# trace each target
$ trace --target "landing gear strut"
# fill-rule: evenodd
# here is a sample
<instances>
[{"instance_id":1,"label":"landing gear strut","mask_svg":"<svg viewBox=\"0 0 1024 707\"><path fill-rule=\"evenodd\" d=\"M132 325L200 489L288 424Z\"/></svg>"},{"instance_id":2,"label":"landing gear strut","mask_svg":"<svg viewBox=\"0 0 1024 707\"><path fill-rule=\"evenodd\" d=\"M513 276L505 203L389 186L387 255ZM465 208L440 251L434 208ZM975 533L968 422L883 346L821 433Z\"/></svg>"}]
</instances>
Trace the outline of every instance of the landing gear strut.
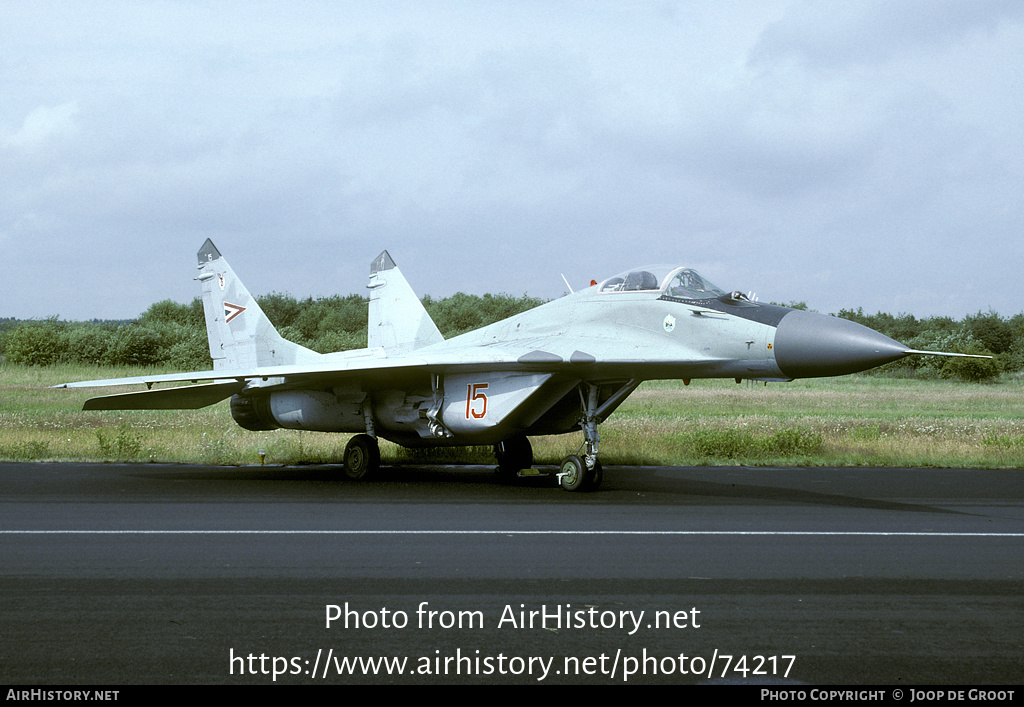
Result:
<instances>
[{"instance_id":1,"label":"landing gear strut","mask_svg":"<svg viewBox=\"0 0 1024 707\"><path fill-rule=\"evenodd\" d=\"M599 418L599 389L597 385L585 383L580 392L583 414L580 424L584 434L584 444L582 450L586 450L582 458L576 454L565 457L561 463L558 476L562 488L569 491L592 491L599 487L603 477L603 472L598 457L599 435L598 428Z\"/></svg>"}]
</instances>

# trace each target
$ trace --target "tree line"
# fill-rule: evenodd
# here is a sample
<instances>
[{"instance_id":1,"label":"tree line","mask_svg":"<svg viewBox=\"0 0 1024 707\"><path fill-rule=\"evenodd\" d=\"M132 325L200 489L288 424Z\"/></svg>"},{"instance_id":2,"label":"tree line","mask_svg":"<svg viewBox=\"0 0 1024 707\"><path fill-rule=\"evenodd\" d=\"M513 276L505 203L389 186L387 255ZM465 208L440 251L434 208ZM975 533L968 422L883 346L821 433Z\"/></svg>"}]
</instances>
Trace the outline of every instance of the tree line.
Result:
<instances>
[{"instance_id":1,"label":"tree line","mask_svg":"<svg viewBox=\"0 0 1024 707\"><path fill-rule=\"evenodd\" d=\"M189 305L166 300L154 304L135 320L116 322L105 321L73 322L56 319L22 321L0 318L0 354L9 363L38 366L60 363L80 363L119 366L165 366L182 370L202 370L210 367L202 300L196 297ZM914 349L993 355L994 360L928 357L912 357L875 369L880 374L934 378L940 377L979 381L995 378L1004 372L1024 371L1024 313L1005 319L992 311L970 315L958 321L946 316L918 319L912 315L868 314L860 309L843 309L836 315L868 326ZM299 299L287 294L273 293L256 298L263 310L285 338L322 353L366 347L367 298L357 295ZM459 293L442 299L423 297L423 304L446 339L536 307L545 300L503 294L478 296ZM789 303L792 307L806 309L805 303Z\"/></svg>"},{"instance_id":2,"label":"tree line","mask_svg":"<svg viewBox=\"0 0 1024 707\"><path fill-rule=\"evenodd\" d=\"M166 366L183 370L207 370L212 365L209 355L202 301L198 296L189 305L166 300L155 303L135 320L74 322L52 318L24 321L0 318L0 355L9 363L38 366L66 363L77 363L119 366ZM289 294L273 293L255 299L284 338L321 353L363 348L367 345L368 299L358 295L297 299ZM541 305L545 300L526 296L518 297L504 294L480 296L459 293L442 299L423 297L422 302L444 336L449 338Z\"/></svg>"},{"instance_id":3,"label":"tree line","mask_svg":"<svg viewBox=\"0 0 1024 707\"><path fill-rule=\"evenodd\" d=\"M912 356L876 369L879 374L909 375L928 378L958 378L970 381L982 381L995 378L1004 372L1016 372L1024 369L1024 313L1005 319L992 311L970 315L959 321L943 316L921 319L908 314L893 315L884 313L865 314L862 308L841 310L837 316L868 326L916 350L977 354L993 356L993 360L926 356Z\"/></svg>"}]
</instances>

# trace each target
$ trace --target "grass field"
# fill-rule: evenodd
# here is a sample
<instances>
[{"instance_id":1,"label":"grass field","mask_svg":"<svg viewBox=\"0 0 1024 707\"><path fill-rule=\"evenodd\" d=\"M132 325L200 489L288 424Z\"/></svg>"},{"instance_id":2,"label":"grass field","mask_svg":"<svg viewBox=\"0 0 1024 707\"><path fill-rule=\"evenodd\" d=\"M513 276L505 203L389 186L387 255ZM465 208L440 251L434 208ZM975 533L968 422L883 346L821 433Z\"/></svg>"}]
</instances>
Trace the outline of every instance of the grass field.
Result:
<instances>
[{"instance_id":1,"label":"grass field","mask_svg":"<svg viewBox=\"0 0 1024 707\"><path fill-rule=\"evenodd\" d=\"M1024 468L1024 381L1008 378L988 384L851 376L767 385L728 381L660 382L644 384L601 428L601 459L606 464L717 465L842 465ZM267 464L339 462L348 435L290 431L248 432L234 424L226 402L197 411L82 412L84 399L116 390L49 389L51 385L76 380L139 375L142 371L79 366L36 368L0 364L0 459L48 461L147 461L238 465L259 463L258 451L265 450ZM554 463L582 445L582 434L532 439L538 463ZM444 450L437 460L493 463L490 449ZM384 442L381 456L388 462L419 461L425 458Z\"/></svg>"}]
</instances>

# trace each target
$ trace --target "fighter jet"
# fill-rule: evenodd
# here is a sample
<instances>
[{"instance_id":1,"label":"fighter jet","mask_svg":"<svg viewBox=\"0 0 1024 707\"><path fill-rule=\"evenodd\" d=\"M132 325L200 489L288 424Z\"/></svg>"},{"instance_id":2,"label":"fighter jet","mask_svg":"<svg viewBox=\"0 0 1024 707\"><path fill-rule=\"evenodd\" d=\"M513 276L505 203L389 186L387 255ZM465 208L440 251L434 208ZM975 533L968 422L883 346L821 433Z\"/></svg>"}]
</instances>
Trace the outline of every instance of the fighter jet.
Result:
<instances>
[{"instance_id":1,"label":"fighter jet","mask_svg":"<svg viewBox=\"0 0 1024 707\"><path fill-rule=\"evenodd\" d=\"M85 410L196 409L230 398L231 415L242 428L257 431L283 428L354 434L343 453L344 474L353 479L370 478L380 466L379 437L407 447L494 445L499 474L511 478L534 465L530 437L583 431L583 445L562 461L556 474L561 486L570 491L594 490L600 485L599 427L643 381L663 379L725 378L781 381L855 373L914 354L964 355L913 350L871 329L845 319L758 302L741 293L723 291L691 268L667 265L634 268L510 318L445 340L387 250L370 263L367 348L323 355L283 339L213 243L207 239L197 254L212 370L68 383L58 388L145 384L146 390L88 399ZM196 385L154 388L154 384L183 382Z\"/></svg>"}]
</instances>

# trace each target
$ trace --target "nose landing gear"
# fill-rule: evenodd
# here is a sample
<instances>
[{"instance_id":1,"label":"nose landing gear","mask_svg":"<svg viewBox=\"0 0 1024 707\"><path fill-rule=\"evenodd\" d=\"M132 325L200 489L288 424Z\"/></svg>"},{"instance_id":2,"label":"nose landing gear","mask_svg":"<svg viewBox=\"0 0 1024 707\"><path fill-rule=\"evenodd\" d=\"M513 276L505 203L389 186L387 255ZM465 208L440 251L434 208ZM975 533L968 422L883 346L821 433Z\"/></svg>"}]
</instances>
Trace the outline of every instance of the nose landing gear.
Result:
<instances>
[{"instance_id":1,"label":"nose landing gear","mask_svg":"<svg viewBox=\"0 0 1024 707\"><path fill-rule=\"evenodd\" d=\"M584 434L584 446L585 452L582 458L577 454L569 455L562 460L558 475L561 488L570 491L594 491L601 485L603 473L598 457L599 438L598 425L600 420L599 411L599 388L596 384L584 383L580 390L583 413L580 424Z\"/></svg>"}]
</instances>

